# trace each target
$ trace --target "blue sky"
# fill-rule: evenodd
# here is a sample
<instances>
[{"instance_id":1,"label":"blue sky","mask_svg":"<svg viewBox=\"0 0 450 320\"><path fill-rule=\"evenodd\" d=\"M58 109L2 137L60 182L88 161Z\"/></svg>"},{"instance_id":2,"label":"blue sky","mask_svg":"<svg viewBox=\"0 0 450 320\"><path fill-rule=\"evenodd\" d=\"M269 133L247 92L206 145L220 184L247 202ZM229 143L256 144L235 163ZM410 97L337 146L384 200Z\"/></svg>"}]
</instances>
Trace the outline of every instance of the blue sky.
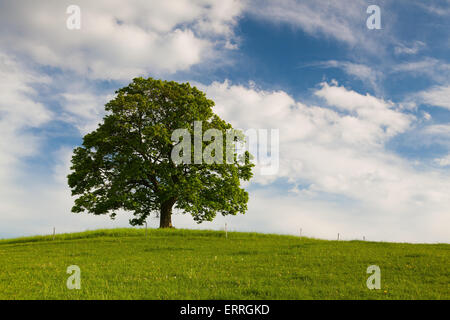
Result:
<instances>
[{"instance_id":1,"label":"blue sky","mask_svg":"<svg viewBox=\"0 0 450 320\"><path fill-rule=\"evenodd\" d=\"M0 91L3 99L0 106L0 238L51 232L54 226L61 232L127 225L129 215L125 212L114 222L108 218L70 214L72 200L65 178L69 171L71 152L85 133L95 129L103 114L103 105L114 96L114 91L130 82L133 77L143 76L192 82L216 102L215 112L239 128L280 129L280 168L278 174L268 177L257 173L247 188L250 193L249 212L244 216L217 218L215 222L196 225L188 215L175 215L174 224L179 227L221 229L225 222L235 230L296 234L301 227L305 235L333 239L339 231L344 239L366 238L376 240L422 242L449 242L450 235L450 1L361 1L250 1L226 0L219 2L204 0L150 1L94 1L7 1L0 1ZM81 29L67 30L67 6L77 4L81 11ZM368 5L379 5L382 29L367 29Z\"/></svg>"}]
</instances>

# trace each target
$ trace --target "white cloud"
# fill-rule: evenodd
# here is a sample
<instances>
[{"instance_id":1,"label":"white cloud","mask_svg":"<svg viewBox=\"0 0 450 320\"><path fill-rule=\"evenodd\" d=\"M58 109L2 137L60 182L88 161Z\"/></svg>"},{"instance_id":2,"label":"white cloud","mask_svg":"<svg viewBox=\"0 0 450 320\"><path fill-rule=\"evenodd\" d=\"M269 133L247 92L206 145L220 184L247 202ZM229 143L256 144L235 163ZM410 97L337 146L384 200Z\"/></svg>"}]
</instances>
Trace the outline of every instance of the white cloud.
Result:
<instances>
[{"instance_id":1,"label":"white cloud","mask_svg":"<svg viewBox=\"0 0 450 320\"><path fill-rule=\"evenodd\" d=\"M450 124L435 124L437 125L432 125L425 127L424 132L428 134L439 135L446 135L450 136Z\"/></svg>"},{"instance_id":2,"label":"white cloud","mask_svg":"<svg viewBox=\"0 0 450 320\"><path fill-rule=\"evenodd\" d=\"M429 113L425 112L423 112L423 116L424 120L428 121L432 119L432 117Z\"/></svg>"},{"instance_id":3,"label":"white cloud","mask_svg":"<svg viewBox=\"0 0 450 320\"><path fill-rule=\"evenodd\" d=\"M61 104L62 112L57 115L51 113L38 99L33 86L47 84L52 80L40 76L10 56L15 56L35 67L45 65L63 70L65 80L74 72L73 81L87 78L102 79L127 79L145 73L173 73L212 59L220 59L218 48L237 49L233 28L244 7L240 2L203 0L141 1L99 1L78 1L82 11L82 28L79 32L66 30L66 8L71 2L4 1L0 13L0 46L9 53L0 55L1 95L0 114L0 227L16 234L42 233L56 225L58 231L73 231L89 227L126 225L128 216L120 217L119 223L109 222L109 218L70 214L72 202L65 178L69 168L70 148L46 156L57 162L53 176L43 176L21 167L24 158L36 154L40 149L38 137L27 133L28 129L40 128L53 118L75 125L82 134L92 130L103 114L103 105L111 96L99 93L85 85L66 86L53 98ZM284 91L263 91L254 86L237 86L225 81L201 86L216 103L216 111L226 120L241 128L280 128L280 170L277 176L270 177L257 175L252 186L249 213L243 217L227 217L241 230L296 233L301 226L306 235L333 238L338 231L350 238L366 237L375 240L412 241L449 241L449 180L447 171L416 170L413 164L386 149L386 143L399 134L407 132L418 120L407 113L404 106L366 94L362 94L334 83L323 83L313 92L322 102L318 105L309 105L296 100ZM348 1L346 6L332 2L318 1L305 2L287 1L282 3L268 2L248 5L245 9L254 15L277 22L287 22L313 35L326 35L348 44L374 48L376 41L365 38L366 3L362 1ZM432 75L443 82L448 65L435 59L428 58L423 61L403 64L393 71ZM363 64L333 61L328 63L360 79L374 83L381 75ZM435 105L447 107L447 88L441 85L421 94L422 98ZM448 125L432 125L425 128L424 135L450 137ZM173 219L183 226L193 226L192 219L184 216ZM281 181L291 184L292 193L269 183ZM263 190L258 183L266 185Z\"/></svg>"},{"instance_id":4,"label":"white cloud","mask_svg":"<svg viewBox=\"0 0 450 320\"><path fill-rule=\"evenodd\" d=\"M378 90L378 83L382 78L383 76L382 72L375 70L368 66L364 64L350 62L346 61L341 61L332 60L319 63L316 65L328 68L339 68L348 74L362 81L367 83L375 89Z\"/></svg>"},{"instance_id":5,"label":"white cloud","mask_svg":"<svg viewBox=\"0 0 450 320\"><path fill-rule=\"evenodd\" d=\"M435 159L435 162L439 165L443 167L450 166L450 154L448 154L448 155L442 158Z\"/></svg>"},{"instance_id":6,"label":"white cloud","mask_svg":"<svg viewBox=\"0 0 450 320\"><path fill-rule=\"evenodd\" d=\"M401 44L397 45L394 49L395 54L399 55L404 54L406 54L411 55L416 54L422 49L426 47L426 45L424 42L420 41L414 41L414 42L411 46L407 46L403 44Z\"/></svg>"},{"instance_id":7,"label":"white cloud","mask_svg":"<svg viewBox=\"0 0 450 320\"><path fill-rule=\"evenodd\" d=\"M0 192L0 238L45 234L51 234L54 226L57 233L74 232L90 229L106 228L129 227L128 221L132 215L125 213L121 213L116 220L112 220L107 216L96 216L88 214L74 214L70 212L73 202L67 183L66 177L69 171L72 150L68 148L63 148L47 155L56 164L52 172L47 172L43 175L29 170L22 173L27 175L23 181L10 181L6 184L3 180L0 189L5 185L5 189Z\"/></svg>"},{"instance_id":8,"label":"white cloud","mask_svg":"<svg viewBox=\"0 0 450 320\"><path fill-rule=\"evenodd\" d=\"M413 148L428 147L432 147L432 146L441 148L450 148L450 124L433 124L431 123L417 129L418 130L410 134L406 137L406 144Z\"/></svg>"},{"instance_id":9,"label":"white cloud","mask_svg":"<svg viewBox=\"0 0 450 320\"><path fill-rule=\"evenodd\" d=\"M196 226L189 216L175 216L174 221L178 227L220 228L226 220L234 230L275 232L297 234L300 227L305 235L333 239L338 231L346 239L363 238L377 240L425 242L449 241L449 235L443 225L449 222L448 211L450 205L448 197L449 179L444 172L419 172L407 161L386 150L385 143L394 136L407 130L417 119L398 110L394 103L368 95L363 95L334 83L324 83L313 92L324 101L324 106L311 106L296 100L283 91L263 91L254 86L236 86L227 81L203 85L199 84L216 103L215 112L238 128L280 128L280 170L277 176L271 177L257 175L251 185L249 212L244 216L219 218L214 222ZM30 184L4 194L1 209L9 215L0 215L1 225L11 225L15 228L25 220L33 222L12 231L15 235L50 232L53 226L65 232L88 228L126 226L129 218L127 214L120 215L119 220L111 223L108 217L96 217L89 215L76 215L69 213L72 202L65 178L68 172L71 150L67 149L51 156L59 160L52 177L42 179L31 177ZM90 123L99 116L97 107L76 109L71 106L90 104L94 97L90 94L81 95L77 98L74 92L64 96L67 101L66 111L77 110L72 115L82 123ZM281 179L288 182L294 187L291 192L270 183ZM31 215L35 211L40 211L39 217ZM263 190L258 183L265 185Z\"/></svg>"},{"instance_id":10,"label":"white cloud","mask_svg":"<svg viewBox=\"0 0 450 320\"><path fill-rule=\"evenodd\" d=\"M374 97L368 94L362 95L354 91L347 90L346 88L337 86L331 86L326 83L322 83L322 88L314 94L325 99L329 105L335 106L341 110L351 112L357 115L359 120L363 120L370 124L374 125L379 132L376 135L375 132L370 133L372 137L379 136L383 141L409 128L412 117L396 110L394 104Z\"/></svg>"},{"instance_id":11,"label":"white cloud","mask_svg":"<svg viewBox=\"0 0 450 320\"><path fill-rule=\"evenodd\" d=\"M396 73L408 73L416 77L423 76L423 75L427 76L433 80L440 83L444 83L449 81L450 68L450 64L440 60L434 58L426 57L418 61L407 62L401 63L396 65L391 68L391 72Z\"/></svg>"},{"instance_id":12,"label":"white cloud","mask_svg":"<svg viewBox=\"0 0 450 320\"><path fill-rule=\"evenodd\" d=\"M390 44L399 42L394 38L395 30L395 24L397 20L394 14L394 10L388 10L388 5L382 6L381 19L381 23L382 29L373 32L366 27L366 21L369 16L366 11L370 4L363 0L353 0L331 1L326 0L304 1L287 0L283 1L259 0L249 0L246 11L255 17L271 23L279 24L281 23L289 25L294 28L298 28L311 35L317 37L325 37L346 44L356 51L362 50L365 54L380 56L385 54L389 48Z\"/></svg>"},{"instance_id":13,"label":"white cloud","mask_svg":"<svg viewBox=\"0 0 450 320\"><path fill-rule=\"evenodd\" d=\"M450 16L450 10L449 5L450 7L450 1L448 0L443 0L438 2L438 4L431 2L432 1L425 3L420 2L416 2L416 5L420 6L420 7L429 12L438 16Z\"/></svg>"},{"instance_id":14,"label":"white cloud","mask_svg":"<svg viewBox=\"0 0 450 320\"><path fill-rule=\"evenodd\" d=\"M42 104L35 101L37 93L32 86L37 85L45 85L49 79L37 75L12 58L0 52L0 94L1 98L0 103L0 220L1 227L5 226L10 231L14 225L8 221L16 219L15 212L20 204L27 201L28 196L20 193L24 186L32 182L23 170L24 164L22 159L39 154L41 140L30 132L30 130L40 128L53 118L53 114Z\"/></svg>"},{"instance_id":15,"label":"white cloud","mask_svg":"<svg viewBox=\"0 0 450 320\"><path fill-rule=\"evenodd\" d=\"M255 16L274 22L283 22L300 27L310 34L315 35L322 34L350 44L355 44L358 40L357 33L353 27L354 21L364 18L366 8L363 1L348 1L344 7L339 3L324 1L301 2L288 0L280 2L268 1L256 1L250 2L247 10ZM360 8L364 8L363 12Z\"/></svg>"},{"instance_id":16,"label":"white cloud","mask_svg":"<svg viewBox=\"0 0 450 320\"><path fill-rule=\"evenodd\" d=\"M316 218L310 218L310 229L320 235L333 229L334 224L355 237L358 229L384 240L449 241L449 233L440 226L449 220L448 212L450 205L448 194L450 187L448 173L416 170L413 164L388 150L385 145L392 137L405 132L418 120L396 108L394 103L352 91L336 84L323 84L314 93L325 100L325 106L309 106L295 100L283 91L270 92L242 86L233 86L228 82L216 83L203 87L216 104L216 112L239 128L280 128L280 171L276 177L256 176L253 182L265 184L280 178L291 183L295 192L274 194L270 198L273 207L280 206L280 212L286 212L286 220L273 217L279 230L292 231L291 221L297 221L296 226L301 225L308 213ZM270 216L270 214L251 211L250 215ZM284 201L292 202L290 209L285 211ZM420 228L421 235L414 234ZM321 230L321 225L329 227ZM257 210L264 210L263 206Z\"/></svg>"},{"instance_id":17,"label":"white cloud","mask_svg":"<svg viewBox=\"0 0 450 320\"><path fill-rule=\"evenodd\" d=\"M450 110L450 85L446 85L448 86L437 86L425 91L421 92L419 96L423 101L424 102L433 106L441 107Z\"/></svg>"},{"instance_id":18,"label":"white cloud","mask_svg":"<svg viewBox=\"0 0 450 320\"><path fill-rule=\"evenodd\" d=\"M113 95L101 95L90 92L86 87L82 90L71 91L61 94L61 104L63 108L63 112L58 115L58 119L65 122L73 124L78 129L82 135L84 135L96 129L105 112L104 105L113 98Z\"/></svg>"},{"instance_id":19,"label":"white cloud","mask_svg":"<svg viewBox=\"0 0 450 320\"><path fill-rule=\"evenodd\" d=\"M2 80L0 83L0 93L1 97L0 104L0 136L2 137L0 141L0 181L2 181L0 188L7 188L3 184L13 173L19 164L19 160L24 157L33 155L38 150L39 140L30 133L25 132L27 129L38 128L48 122L52 117L52 113L43 105L35 101L37 94L33 88L33 85L48 83L48 78L38 76L30 70L26 68L14 59L0 52L0 77Z\"/></svg>"},{"instance_id":20,"label":"white cloud","mask_svg":"<svg viewBox=\"0 0 450 320\"><path fill-rule=\"evenodd\" d=\"M335 240L339 232L340 238L345 240L364 239L372 241L426 242L448 241L448 233L446 227L450 221L449 216L442 213L437 215L432 213L419 215L394 212L390 213L384 212L380 213L376 208L371 207L343 205L332 201L312 199L296 194L279 194L278 190L269 186L263 190L252 191L249 203L249 211L244 215L221 217L217 217L214 222L193 226L189 216L179 215L174 216L174 224L179 227L196 228L223 229L225 221L231 231L254 231L298 235L301 227L303 236Z\"/></svg>"},{"instance_id":21,"label":"white cloud","mask_svg":"<svg viewBox=\"0 0 450 320\"><path fill-rule=\"evenodd\" d=\"M235 0L214 1L208 0L132 1L100 0L98 1L78 1L77 5L81 8L81 30L67 30L66 25L68 1L50 2L22 1L4 3L0 16L0 45L5 48L9 48L16 54L27 55L40 64L55 67L74 72L97 79L129 79L135 76L150 73L154 74L169 73L187 69L196 64L212 59L217 59L220 54L215 48L222 42L222 46L230 46L230 41L233 37L233 27L243 7Z\"/></svg>"}]
</instances>

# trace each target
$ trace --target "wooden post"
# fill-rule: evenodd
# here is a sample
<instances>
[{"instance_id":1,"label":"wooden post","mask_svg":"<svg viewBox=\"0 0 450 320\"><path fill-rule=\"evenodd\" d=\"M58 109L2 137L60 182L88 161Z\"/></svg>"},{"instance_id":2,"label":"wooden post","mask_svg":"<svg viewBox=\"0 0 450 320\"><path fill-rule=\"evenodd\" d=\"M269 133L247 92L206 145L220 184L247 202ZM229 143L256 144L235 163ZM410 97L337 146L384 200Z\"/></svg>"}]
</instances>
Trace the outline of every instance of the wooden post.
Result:
<instances>
[{"instance_id":1,"label":"wooden post","mask_svg":"<svg viewBox=\"0 0 450 320\"><path fill-rule=\"evenodd\" d=\"M225 223L225 234L227 240L227 223Z\"/></svg>"},{"instance_id":2,"label":"wooden post","mask_svg":"<svg viewBox=\"0 0 450 320\"><path fill-rule=\"evenodd\" d=\"M337 240L339 241L340 238L340 234L338 232Z\"/></svg>"},{"instance_id":3,"label":"wooden post","mask_svg":"<svg viewBox=\"0 0 450 320\"><path fill-rule=\"evenodd\" d=\"M363 241L365 241L365 236L363 236Z\"/></svg>"},{"instance_id":4,"label":"wooden post","mask_svg":"<svg viewBox=\"0 0 450 320\"><path fill-rule=\"evenodd\" d=\"M300 237L302 237L302 228L300 228Z\"/></svg>"},{"instance_id":5,"label":"wooden post","mask_svg":"<svg viewBox=\"0 0 450 320\"><path fill-rule=\"evenodd\" d=\"M55 240L55 227L53 227L53 240Z\"/></svg>"}]
</instances>

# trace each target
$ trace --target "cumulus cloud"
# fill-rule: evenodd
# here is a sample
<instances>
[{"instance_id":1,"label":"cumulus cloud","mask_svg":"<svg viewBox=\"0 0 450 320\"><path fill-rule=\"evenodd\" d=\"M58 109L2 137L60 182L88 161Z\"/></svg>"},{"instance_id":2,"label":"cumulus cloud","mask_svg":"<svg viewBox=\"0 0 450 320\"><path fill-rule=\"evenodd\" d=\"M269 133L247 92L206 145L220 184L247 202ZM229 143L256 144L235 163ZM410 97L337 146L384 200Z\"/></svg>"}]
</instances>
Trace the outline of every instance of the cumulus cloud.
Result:
<instances>
[{"instance_id":1,"label":"cumulus cloud","mask_svg":"<svg viewBox=\"0 0 450 320\"><path fill-rule=\"evenodd\" d=\"M37 93L32 85L44 84L48 82L48 78L37 75L14 59L0 51L0 77L2 80L0 83L0 136L2 137L0 141L0 179L3 183L7 177L11 175L21 158L32 155L37 151L39 144L39 140L26 130L40 127L52 119L53 115L44 105L35 101Z\"/></svg>"},{"instance_id":2,"label":"cumulus cloud","mask_svg":"<svg viewBox=\"0 0 450 320\"><path fill-rule=\"evenodd\" d=\"M448 220L447 209L450 205L448 198L449 178L444 171L419 172L412 164L387 150L385 144L393 137L408 130L417 119L397 108L395 103L350 90L334 82L321 84L313 93L324 102L320 105L307 105L293 98L284 91L263 91L254 86L233 85L228 81L206 85L198 84L216 103L215 112L238 128L275 128L280 130L280 170L276 176L262 176L258 174L250 185L250 195L249 212L244 216L218 218L215 222L196 226L189 216L175 215L174 220L178 227L220 228L226 221L234 230L265 231L296 234L301 227L305 235L332 239L339 231L347 240L364 237L373 240L408 241L448 241L448 233L443 226ZM74 215L69 213L72 202L65 178L68 172L71 151L69 147L52 155L55 159L59 159L52 176L19 189L16 194L7 193L1 207L10 214L1 216L2 224L16 226L26 219L32 222L15 233L43 233L55 226L60 231L74 231L84 227L126 226L129 216L121 215L118 221L110 222L107 217L96 217L88 215ZM74 119L79 119L80 123L94 123L101 116L96 107L73 112ZM93 98L88 94L80 97L68 95L64 97L68 102L67 113L71 110L70 104L84 105ZM279 188L276 184L283 181L288 184L290 188ZM45 213L35 217L29 214L37 209ZM20 202L26 196L27 202Z\"/></svg>"},{"instance_id":3,"label":"cumulus cloud","mask_svg":"<svg viewBox=\"0 0 450 320\"><path fill-rule=\"evenodd\" d=\"M25 55L42 65L60 68L96 79L127 79L150 72L154 74L175 72L188 69L194 65L219 55L216 47L230 46L230 41L233 37L233 27L242 9L242 5L235 0L213 1L208 0L132 1L78 1L77 5L81 8L81 30L67 30L66 25L66 8L73 3L66 1L51 2L21 1L3 1L0 13L0 45L17 54Z\"/></svg>"},{"instance_id":4,"label":"cumulus cloud","mask_svg":"<svg viewBox=\"0 0 450 320\"><path fill-rule=\"evenodd\" d=\"M151 74L155 75L168 74L187 69L194 65L223 58L220 48L235 48L233 29L242 10L242 5L236 0L217 1L205 0L133 1L76 1L81 10L81 30L67 30L66 21L69 16L65 11L73 1L0 1L0 74L1 78L0 91L2 98L0 105L0 210L1 237L7 232L15 235L45 232L55 225L59 231L74 231L83 226L108 226L107 219L76 217L69 213L72 201L65 179L65 170L57 171L64 176L58 178L38 175L26 164L33 156L44 157L41 142L49 138L30 130L42 129L52 120L75 126L82 135L95 128L103 115L104 103L111 98L111 94L104 94L98 90L98 83L89 80L129 80L135 76ZM46 161L68 168L69 164L67 157L57 154L45 154ZM43 91L51 97L43 98ZM36 86L43 90L38 94Z\"/></svg>"},{"instance_id":5,"label":"cumulus cloud","mask_svg":"<svg viewBox=\"0 0 450 320\"><path fill-rule=\"evenodd\" d=\"M446 85L448 86L437 86L425 91L421 92L419 96L423 101L424 102L430 105L444 108L450 110L450 85Z\"/></svg>"},{"instance_id":6,"label":"cumulus cloud","mask_svg":"<svg viewBox=\"0 0 450 320\"><path fill-rule=\"evenodd\" d=\"M39 76L8 55L0 52L0 94L0 194L0 225L10 229L14 224L8 222L18 218L14 214L20 204L26 201L27 197L21 193L22 186L30 182L23 170L24 165L23 160L39 153L41 140L29 131L40 128L53 118L53 114L42 104L36 101L37 92L34 88L35 85L44 85L48 82L47 78Z\"/></svg>"},{"instance_id":7,"label":"cumulus cloud","mask_svg":"<svg viewBox=\"0 0 450 320\"><path fill-rule=\"evenodd\" d=\"M240 2L234 0L216 1L207 0L131 1L76 1L81 10L81 30L70 30L66 29L67 7L75 3L68 1L25 1L0 1L0 75L2 79L0 90L2 97L0 104L0 200L0 237L42 233L47 233L55 226L58 232L75 231L86 228L126 226L129 216L125 215L112 223L108 217L95 217L88 215L74 215L69 212L73 203L66 179L68 171L71 148L64 148L56 152L43 151L43 144L52 141L46 135L30 130L43 129L52 121L76 127L82 135L94 129L104 113L104 105L111 97L110 92L102 94L98 80L129 80L135 76L168 74L188 69L194 65L211 61L217 62L224 57L221 48L237 49L233 29L242 10ZM28 160L39 161L46 158L41 171L36 171Z\"/></svg>"},{"instance_id":8,"label":"cumulus cloud","mask_svg":"<svg viewBox=\"0 0 450 320\"><path fill-rule=\"evenodd\" d=\"M21 175L27 175L19 180L16 173L14 181L1 181L0 188L0 238L14 237L28 235L50 234L55 226L57 233L74 232L90 229L106 228L129 227L128 221L132 215L125 213L118 216L116 220L112 220L107 216L97 216L85 214L74 214L70 212L73 202L67 183L66 177L69 172L70 160L72 152L71 148L61 148L47 155L55 164L51 170L43 174L22 168Z\"/></svg>"},{"instance_id":9,"label":"cumulus cloud","mask_svg":"<svg viewBox=\"0 0 450 320\"><path fill-rule=\"evenodd\" d=\"M411 123L412 117L405 114L395 109L395 105L391 102L382 100L368 94L362 95L354 91L348 90L344 87L334 86L324 83L321 89L315 92L316 95L325 99L328 105L333 105L341 110L350 112L357 115L357 119L366 121L371 124L379 131L378 134L371 133L371 137L378 137L383 142L388 138L405 131Z\"/></svg>"},{"instance_id":10,"label":"cumulus cloud","mask_svg":"<svg viewBox=\"0 0 450 320\"><path fill-rule=\"evenodd\" d=\"M238 42L234 33L236 22L243 12L278 23L289 23L314 36L323 35L355 47L360 45L366 49L378 48L376 35L367 39L365 25L367 3L361 0L348 2L345 6L327 1L246 2L247 6L235 0L214 1L210 0L135 1L121 2L117 0L78 1L82 16L82 30L69 31L66 27L68 1L41 2L25 1L1 1L0 23L0 71L1 81L0 124L0 224L3 237L7 231L13 235L49 232L54 225L58 231L74 231L89 227L127 226L127 214L110 223L109 218L70 214L72 200L66 184L71 148L63 148L45 156L52 159L51 173L40 174L22 166L27 157L42 153L37 135L29 131L41 128L53 120L65 122L76 127L81 134L91 131L102 118L104 105L112 96L97 89L108 80L127 80L138 75L166 75L189 69L193 66L224 57L219 49L236 50ZM207 223L199 227L218 227L225 221L231 222L232 229L298 234L300 226L306 235L333 239L338 231L348 239L366 237L372 240L413 241L448 241L449 175L443 168L419 170L412 163L390 150L387 145L393 138L406 133L419 121L412 113L414 108L349 89L335 82L319 84L312 92L318 103L310 104L283 91L260 90L255 84L244 86L225 81L199 85L216 103L215 112L238 128L280 129L280 170L276 176L257 175L249 186L250 194L249 213L244 216L220 218L211 224ZM447 64L434 58L426 58L419 61L403 63L392 71L434 76L441 84L419 94L422 101L448 109L448 89L445 82ZM382 75L365 64L333 60L325 63L325 67L336 67L359 79L375 84ZM421 130L422 137L429 136L450 143L450 131L447 124L431 125ZM52 110L37 94L35 87L53 85L52 103L58 103L58 110ZM173 219L178 226L195 227L190 217L180 215ZM399 48L397 53L413 54L414 46ZM58 73L77 84L58 83ZM42 76L36 71L43 66L53 78ZM448 156L437 158L435 163L445 167Z\"/></svg>"},{"instance_id":11,"label":"cumulus cloud","mask_svg":"<svg viewBox=\"0 0 450 320\"><path fill-rule=\"evenodd\" d=\"M413 164L388 150L386 143L396 135L406 132L418 119L396 108L396 104L368 95L363 95L334 83L324 83L314 93L326 102L321 106L311 106L295 100L283 91L266 91L231 84L226 81L222 83L216 82L204 87L207 93L216 103L216 112L237 127L246 128L280 128L280 169L277 175L271 178L271 182L283 180L292 185L291 192L271 200L283 207L282 199L288 198L300 207L290 211L290 219L276 221L290 231L291 220L304 221L306 213L301 206L306 202L308 209L316 208L308 214L326 218L325 222L317 217L315 231L319 233L320 225L344 224L353 231L362 228L370 232L370 227L362 225L366 222L379 229L371 231L388 239L411 238L416 223L424 223L422 234L414 239L448 241L448 233L440 227L442 221L448 221L447 211L450 204L448 193L450 186L448 174L431 170L424 173L414 168ZM267 176L256 176L254 182L267 184ZM352 218L344 219L343 212L352 212Z\"/></svg>"}]
</instances>

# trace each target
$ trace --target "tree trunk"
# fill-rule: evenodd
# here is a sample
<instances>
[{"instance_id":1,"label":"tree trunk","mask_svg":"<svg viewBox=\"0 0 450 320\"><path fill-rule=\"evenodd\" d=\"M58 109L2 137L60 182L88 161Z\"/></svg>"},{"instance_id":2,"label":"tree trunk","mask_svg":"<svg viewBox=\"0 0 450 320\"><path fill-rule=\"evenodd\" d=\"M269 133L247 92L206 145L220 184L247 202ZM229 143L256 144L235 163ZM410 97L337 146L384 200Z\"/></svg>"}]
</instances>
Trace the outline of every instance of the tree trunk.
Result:
<instances>
[{"instance_id":1,"label":"tree trunk","mask_svg":"<svg viewBox=\"0 0 450 320\"><path fill-rule=\"evenodd\" d=\"M166 201L161 204L160 217L160 228L173 228L172 223L171 217L172 215L172 208L174 204L174 200L171 199Z\"/></svg>"}]
</instances>

